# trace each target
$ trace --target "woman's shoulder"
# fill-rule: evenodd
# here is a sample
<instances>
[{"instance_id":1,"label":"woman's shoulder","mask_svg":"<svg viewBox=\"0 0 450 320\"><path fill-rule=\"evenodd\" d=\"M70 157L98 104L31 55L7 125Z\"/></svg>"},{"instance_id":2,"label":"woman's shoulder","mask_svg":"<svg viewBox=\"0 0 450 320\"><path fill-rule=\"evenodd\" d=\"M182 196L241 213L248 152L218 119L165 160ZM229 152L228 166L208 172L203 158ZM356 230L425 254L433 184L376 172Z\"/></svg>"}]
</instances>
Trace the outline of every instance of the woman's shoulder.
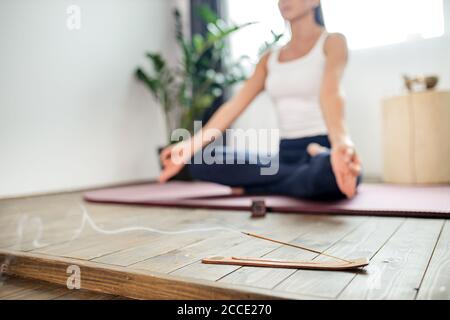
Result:
<instances>
[{"instance_id":1,"label":"woman's shoulder","mask_svg":"<svg viewBox=\"0 0 450 320\"><path fill-rule=\"evenodd\" d=\"M259 62L259 64L261 64L267 67L273 60L277 58L279 52L282 48L282 46L275 46L265 51L261 56Z\"/></svg>"},{"instance_id":2,"label":"woman's shoulder","mask_svg":"<svg viewBox=\"0 0 450 320\"><path fill-rule=\"evenodd\" d=\"M268 59L273 56L277 55L279 52L279 51L283 49L284 45L275 45L265 51L261 56L261 59Z\"/></svg>"},{"instance_id":3,"label":"woman's shoulder","mask_svg":"<svg viewBox=\"0 0 450 320\"><path fill-rule=\"evenodd\" d=\"M270 59L272 55L272 53L269 49L268 51L264 52L261 56L259 60L258 65L260 65L264 67L265 69L268 66Z\"/></svg>"},{"instance_id":4,"label":"woman's shoulder","mask_svg":"<svg viewBox=\"0 0 450 320\"><path fill-rule=\"evenodd\" d=\"M327 36L325 40L324 49L325 53L335 51L340 51L347 52L348 50L347 40L344 34L340 33L328 33L327 31Z\"/></svg>"},{"instance_id":5,"label":"woman's shoulder","mask_svg":"<svg viewBox=\"0 0 450 320\"><path fill-rule=\"evenodd\" d=\"M347 40L344 34L336 32L332 33L328 32L326 32L326 40L325 45L331 44L332 45L338 45L343 46L341 45L347 46Z\"/></svg>"}]
</instances>

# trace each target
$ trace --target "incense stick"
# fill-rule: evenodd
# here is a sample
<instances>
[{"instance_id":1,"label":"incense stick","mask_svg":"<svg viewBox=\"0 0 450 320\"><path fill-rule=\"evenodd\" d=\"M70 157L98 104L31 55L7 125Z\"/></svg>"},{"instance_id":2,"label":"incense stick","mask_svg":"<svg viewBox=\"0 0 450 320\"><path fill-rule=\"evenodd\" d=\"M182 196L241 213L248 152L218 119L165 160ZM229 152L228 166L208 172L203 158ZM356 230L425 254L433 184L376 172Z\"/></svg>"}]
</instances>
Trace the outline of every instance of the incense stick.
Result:
<instances>
[{"instance_id":1,"label":"incense stick","mask_svg":"<svg viewBox=\"0 0 450 320\"><path fill-rule=\"evenodd\" d=\"M245 232L241 232L244 234L248 236L257 238L284 245L293 247L322 255L335 259L349 263L353 263L351 261L347 260L334 256L312 249L298 245L288 243L276 240L258 235L253 234Z\"/></svg>"},{"instance_id":2,"label":"incense stick","mask_svg":"<svg viewBox=\"0 0 450 320\"><path fill-rule=\"evenodd\" d=\"M247 258L235 257L231 257L232 260L246 261L255 262L263 262L272 263L289 264L302 263L306 264L310 264L314 265L317 264L321 264L324 262L306 261L308 262L299 261L281 260L253 258Z\"/></svg>"}]
</instances>

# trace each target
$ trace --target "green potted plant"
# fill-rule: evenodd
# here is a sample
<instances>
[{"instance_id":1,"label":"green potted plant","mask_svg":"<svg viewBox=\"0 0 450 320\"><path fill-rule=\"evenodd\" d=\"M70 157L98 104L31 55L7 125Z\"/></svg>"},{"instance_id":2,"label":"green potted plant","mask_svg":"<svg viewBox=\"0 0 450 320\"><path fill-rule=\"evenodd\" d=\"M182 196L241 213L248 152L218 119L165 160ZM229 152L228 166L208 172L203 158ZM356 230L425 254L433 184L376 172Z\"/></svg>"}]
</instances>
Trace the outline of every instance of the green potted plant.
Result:
<instances>
[{"instance_id":1,"label":"green potted plant","mask_svg":"<svg viewBox=\"0 0 450 320\"><path fill-rule=\"evenodd\" d=\"M169 66L166 59L160 53L150 53L146 54L152 65L152 74L139 67L136 71L136 76L148 87L155 98L162 106L165 114L167 134L170 142L171 132L177 128L184 128L193 133L193 122L201 118L202 113L213 104L215 100L224 94L225 89L245 79L246 75L242 63L245 56L225 65L223 58L228 51L227 37L252 23L240 25L228 24L206 6L200 6L197 11L199 16L208 26L207 35L194 34L191 39L187 39L183 31L181 16L178 10L174 12L176 27L176 40L181 52L180 62L174 67Z\"/></svg>"}]
</instances>

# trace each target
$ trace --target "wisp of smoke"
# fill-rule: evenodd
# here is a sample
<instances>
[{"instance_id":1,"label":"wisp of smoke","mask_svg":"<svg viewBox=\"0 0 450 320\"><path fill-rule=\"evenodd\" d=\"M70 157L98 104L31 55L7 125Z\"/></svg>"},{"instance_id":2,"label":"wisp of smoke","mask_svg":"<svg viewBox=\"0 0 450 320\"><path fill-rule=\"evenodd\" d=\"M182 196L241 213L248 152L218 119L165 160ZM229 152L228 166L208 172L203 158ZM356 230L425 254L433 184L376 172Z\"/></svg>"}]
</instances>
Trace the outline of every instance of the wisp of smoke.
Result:
<instances>
[{"instance_id":1,"label":"wisp of smoke","mask_svg":"<svg viewBox=\"0 0 450 320\"><path fill-rule=\"evenodd\" d=\"M98 226L92 218L85 207L80 204L80 207L83 213L81 225L74 236L73 240L79 237L81 233L84 229L87 224L90 227L95 231L101 234L108 235L112 235L129 232L138 231L146 231L152 233L167 235L178 235L182 234L203 232L220 231L228 231L241 234L241 231L227 227L220 226L216 227L200 228L194 228L175 231L170 231L147 227L136 226L132 227L128 227L120 228L112 230L106 230Z\"/></svg>"}]
</instances>

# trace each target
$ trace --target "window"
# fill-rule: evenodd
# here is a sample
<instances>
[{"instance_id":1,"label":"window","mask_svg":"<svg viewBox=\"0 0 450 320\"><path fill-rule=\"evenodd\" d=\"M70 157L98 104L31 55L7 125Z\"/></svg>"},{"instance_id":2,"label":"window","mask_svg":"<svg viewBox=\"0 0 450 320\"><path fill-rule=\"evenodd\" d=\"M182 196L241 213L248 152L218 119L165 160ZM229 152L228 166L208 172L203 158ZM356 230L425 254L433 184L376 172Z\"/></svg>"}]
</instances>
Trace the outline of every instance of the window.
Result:
<instances>
[{"instance_id":1,"label":"window","mask_svg":"<svg viewBox=\"0 0 450 320\"><path fill-rule=\"evenodd\" d=\"M415 39L423 39L441 36L445 32L444 19L443 0L322 0L325 21L330 32L340 32L346 35L350 49L360 49L393 44ZM279 0L228 0L229 19L237 23L243 23L252 21L259 22L233 36L231 42L233 50L233 56L248 55L256 61L259 49L264 42L271 39L271 29L277 33L286 33L286 26L278 10L277 4Z\"/></svg>"},{"instance_id":2,"label":"window","mask_svg":"<svg viewBox=\"0 0 450 320\"><path fill-rule=\"evenodd\" d=\"M359 49L393 44L415 39L422 39L436 37L443 35L445 27L444 20L443 0L327 0L323 0L323 8L328 30L333 31L342 32L348 39L349 47L353 49Z\"/></svg>"},{"instance_id":3,"label":"window","mask_svg":"<svg viewBox=\"0 0 450 320\"><path fill-rule=\"evenodd\" d=\"M231 37L232 56L236 57L248 55L254 63L257 59L259 50L265 41L271 41L271 31L280 34L286 32L286 25L279 12L278 7L278 0L228 0L228 15L231 21L240 24L251 22L256 22L256 24L250 26L245 29L238 32Z\"/></svg>"}]
</instances>

